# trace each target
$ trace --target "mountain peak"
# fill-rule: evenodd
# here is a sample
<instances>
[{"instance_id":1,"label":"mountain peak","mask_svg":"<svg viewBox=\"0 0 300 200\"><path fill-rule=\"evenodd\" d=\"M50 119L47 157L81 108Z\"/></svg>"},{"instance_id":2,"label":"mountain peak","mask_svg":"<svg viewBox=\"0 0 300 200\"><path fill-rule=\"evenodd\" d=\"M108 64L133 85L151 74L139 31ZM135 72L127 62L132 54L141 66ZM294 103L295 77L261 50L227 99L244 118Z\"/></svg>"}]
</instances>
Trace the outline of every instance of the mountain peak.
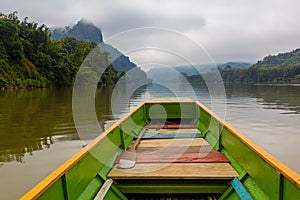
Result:
<instances>
[{"instance_id":1,"label":"mountain peak","mask_svg":"<svg viewBox=\"0 0 300 200\"><path fill-rule=\"evenodd\" d=\"M83 18L74 25L71 27L59 28L52 30L52 38L55 39L62 39L66 37L72 37L78 40L81 40L91 42L101 43L103 42L103 38L101 30L97 27L88 19L83 17Z\"/></svg>"},{"instance_id":2,"label":"mountain peak","mask_svg":"<svg viewBox=\"0 0 300 200\"><path fill-rule=\"evenodd\" d=\"M80 23L92 25L94 26L93 22L87 18L86 17L82 17L80 20L80 21L77 22L78 25Z\"/></svg>"},{"instance_id":3,"label":"mountain peak","mask_svg":"<svg viewBox=\"0 0 300 200\"><path fill-rule=\"evenodd\" d=\"M93 24L89 19L83 17L74 25L72 27L58 28L52 30L52 36L51 34L52 39L59 40L63 39L67 37L71 37L76 39L85 41L94 42L98 44L101 43L101 50L109 53L109 59L113 61L114 67L119 76L123 72L127 72L135 68L134 75L135 80L145 80L149 81L145 73L132 62L130 61L128 57L124 55L112 46L103 42L102 34L100 29Z\"/></svg>"}]
</instances>

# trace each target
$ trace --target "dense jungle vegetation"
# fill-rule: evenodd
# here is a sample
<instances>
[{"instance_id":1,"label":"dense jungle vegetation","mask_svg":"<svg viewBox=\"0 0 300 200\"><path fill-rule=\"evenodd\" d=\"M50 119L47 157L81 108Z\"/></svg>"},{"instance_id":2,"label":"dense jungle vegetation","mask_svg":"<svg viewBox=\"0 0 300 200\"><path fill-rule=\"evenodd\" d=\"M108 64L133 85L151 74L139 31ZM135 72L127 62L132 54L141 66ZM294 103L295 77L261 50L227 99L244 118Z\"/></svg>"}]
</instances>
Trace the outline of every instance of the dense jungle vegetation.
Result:
<instances>
[{"instance_id":1,"label":"dense jungle vegetation","mask_svg":"<svg viewBox=\"0 0 300 200\"><path fill-rule=\"evenodd\" d=\"M6 15L0 12L0 88L15 87L38 87L61 86L71 86L74 82L77 73L79 68L86 57L97 45L95 42L87 42L68 37L60 40L52 40L49 28L45 24L40 25L34 22L29 22L27 18L20 20L17 16L17 11ZM99 79L99 85L115 84L119 77L112 64L102 73L101 79ZM108 52L99 52L103 63L109 63Z\"/></svg>"},{"instance_id":2,"label":"dense jungle vegetation","mask_svg":"<svg viewBox=\"0 0 300 200\"><path fill-rule=\"evenodd\" d=\"M229 64L223 68L218 68L222 78L225 83L266 83L270 84L287 83L300 83L300 49L297 49L290 52L285 53L281 53L277 55L269 56L265 57L263 60L259 61L255 64L248 68L232 68ZM191 82L204 82L204 81L201 75L193 75L186 78ZM215 81L214 77L215 73L209 72L203 75L208 77L208 81L209 80Z\"/></svg>"}]
</instances>

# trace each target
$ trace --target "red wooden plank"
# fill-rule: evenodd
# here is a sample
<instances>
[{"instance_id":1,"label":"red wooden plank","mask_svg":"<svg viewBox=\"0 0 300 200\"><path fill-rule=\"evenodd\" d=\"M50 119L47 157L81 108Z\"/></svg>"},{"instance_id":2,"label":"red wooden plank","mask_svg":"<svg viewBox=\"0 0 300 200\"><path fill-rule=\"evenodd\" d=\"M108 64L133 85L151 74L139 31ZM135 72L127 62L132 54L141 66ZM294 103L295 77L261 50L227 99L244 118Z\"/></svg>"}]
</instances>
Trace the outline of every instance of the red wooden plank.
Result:
<instances>
[{"instance_id":1,"label":"red wooden plank","mask_svg":"<svg viewBox=\"0 0 300 200\"><path fill-rule=\"evenodd\" d=\"M150 124L145 126L144 127L144 128L153 129L160 129L164 128L169 129L192 129L197 128L197 126L192 124Z\"/></svg>"},{"instance_id":2,"label":"red wooden plank","mask_svg":"<svg viewBox=\"0 0 300 200\"><path fill-rule=\"evenodd\" d=\"M192 153L188 154L137 154L137 163L229 163L229 161L223 154L219 153L211 153L207 154L203 157L200 157L199 153ZM117 164L122 156L122 155L120 155L117 159Z\"/></svg>"}]
</instances>

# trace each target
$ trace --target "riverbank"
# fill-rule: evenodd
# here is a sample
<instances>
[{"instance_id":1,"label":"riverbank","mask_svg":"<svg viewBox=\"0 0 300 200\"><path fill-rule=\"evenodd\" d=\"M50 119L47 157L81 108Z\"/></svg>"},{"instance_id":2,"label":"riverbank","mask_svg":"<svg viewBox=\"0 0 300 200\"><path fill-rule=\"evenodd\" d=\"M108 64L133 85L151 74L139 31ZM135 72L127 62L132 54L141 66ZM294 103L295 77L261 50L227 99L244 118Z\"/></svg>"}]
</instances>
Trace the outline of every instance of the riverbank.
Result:
<instances>
[{"instance_id":1,"label":"riverbank","mask_svg":"<svg viewBox=\"0 0 300 200\"><path fill-rule=\"evenodd\" d=\"M52 88L52 86L44 87L28 86L10 86L8 87L1 87L0 89L1 91L12 90L29 90L41 88Z\"/></svg>"},{"instance_id":2,"label":"riverbank","mask_svg":"<svg viewBox=\"0 0 300 200\"><path fill-rule=\"evenodd\" d=\"M277 84L269 83L259 83L261 84L257 83L252 85L263 86L294 86L299 87L300 85L300 83L275 83Z\"/></svg>"}]
</instances>

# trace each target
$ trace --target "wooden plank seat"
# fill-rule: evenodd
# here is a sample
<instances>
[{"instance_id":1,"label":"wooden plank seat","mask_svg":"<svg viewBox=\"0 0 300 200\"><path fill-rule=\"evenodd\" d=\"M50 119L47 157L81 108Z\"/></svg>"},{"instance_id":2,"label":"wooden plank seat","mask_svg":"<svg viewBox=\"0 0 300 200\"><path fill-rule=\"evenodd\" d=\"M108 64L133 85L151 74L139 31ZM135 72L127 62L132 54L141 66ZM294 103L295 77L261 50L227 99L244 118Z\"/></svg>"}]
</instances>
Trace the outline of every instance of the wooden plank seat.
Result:
<instances>
[{"instance_id":1,"label":"wooden plank seat","mask_svg":"<svg viewBox=\"0 0 300 200\"><path fill-rule=\"evenodd\" d=\"M189 146L193 146L206 145L210 145L203 139L205 138L183 138L179 139L153 139L141 140L138 146L138 148L145 147L161 147L159 148L165 147L169 147L174 146L172 147Z\"/></svg>"},{"instance_id":2,"label":"wooden plank seat","mask_svg":"<svg viewBox=\"0 0 300 200\"><path fill-rule=\"evenodd\" d=\"M203 141L199 140L202 145L195 145L187 146L162 146L163 144L161 142L161 146L147 147L139 147L136 149L137 157L137 163L152 163L167 162L165 163L174 162L192 162L199 163L204 162L202 163L217 162L215 163L224 162L229 162L229 160L221 153L212 149L212 147ZM123 154L121 154L117 159L116 164L122 158ZM151 140L152 144L156 144L157 146L156 140ZM177 138L175 141L179 141Z\"/></svg>"},{"instance_id":3,"label":"wooden plank seat","mask_svg":"<svg viewBox=\"0 0 300 200\"><path fill-rule=\"evenodd\" d=\"M166 134L152 133L147 133L145 134L144 134L142 138L145 139L153 139L155 138L160 139L177 138L200 138L204 136L200 133L175 133L171 134L171 133ZM136 139L139 136L135 136Z\"/></svg>"},{"instance_id":4,"label":"wooden plank seat","mask_svg":"<svg viewBox=\"0 0 300 200\"><path fill-rule=\"evenodd\" d=\"M128 169L117 169L118 163L122 155L118 157L116 165L108 174L108 178L115 180L116 186L124 193L134 194L143 193L155 194L164 193L189 193L193 194L198 193L221 193L225 191L229 183L233 178L239 175L231 166L228 159L224 155L219 152L214 150L203 138L171 138L169 139L142 139L139 144L136 150L137 155L135 167ZM166 135L176 131L177 134L189 134L192 132L182 132L189 129L180 130L174 129L172 131L163 129L159 129L161 135ZM176 189L173 188L176 184Z\"/></svg>"},{"instance_id":5,"label":"wooden plank seat","mask_svg":"<svg viewBox=\"0 0 300 200\"><path fill-rule=\"evenodd\" d=\"M108 175L108 178L111 178L115 180L122 179L231 179L238 176L238 173L231 167L229 163L137 163L133 168L129 169L119 169L114 167Z\"/></svg>"},{"instance_id":6,"label":"wooden plank seat","mask_svg":"<svg viewBox=\"0 0 300 200\"><path fill-rule=\"evenodd\" d=\"M179 138L174 138L172 139L146 139L141 140L136 151L137 153L144 154L150 153L159 154L173 154L194 153L200 153L201 155L209 153L216 153L221 154L220 152L216 151L202 138L185 138L177 139Z\"/></svg>"},{"instance_id":7,"label":"wooden plank seat","mask_svg":"<svg viewBox=\"0 0 300 200\"><path fill-rule=\"evenodd\" d=\"M229 160L221 153L215 150L206 142L204 138L174 138L164 139L158 138L145 139L143 138L140 142L136 150L137 154L137 161L134 167L130 169L119 169L115 166L108 175L108 177L117 180L137 180L141 179L150 180L180 180L184 179L188 180L193 179L206 180L228 180L238 176L237 172L233 169L229 163ZM188 129L163 129L151 127L147 126L149 128L145 134L168 135L187 135L194 134L192 135L200 134L200 132L192 127ZM117 159L117 163L118 163L123 154L121 154Z\"/></svg>"},{"instance_id":8,"label":"wooden plank seat","mask_svg":"<svg viewBox=\"0 0 300 200\"><path fill-rule=\"evenodd\" d=\"M219 153L211 153L205 154L202 158L199 153L190 153L188 154L137 154L137 157L136 162L139 163L229 163L229 161L223 154ZM123 155L119 156L116 162L117 163L119 163L119 159L120 160L122 156Z\"/></svg>"},{"instance_id":9,"label":"wooden plank seat","mask_svg":"<svg viewBox=\"0 0 300 200\"><path fill-rule=\"evenodd\" d=\"M165 128L161 129L147 129L146 132L142 138L145 139L152 139L156 138L160 139L167 138L194 138L203 137L203 136L199 130L194 128L190 129L168 129ZM137 138L137 136L134 137Z\"/></svg>"},{"instance_id":10,"label":"wooden plank seat","mask_svg":"<svg viewBox=\"0 0 300 200\"><path fill-rule=\"evenodd\" d=\"M149 154L153 153L166 154L173 154L192 153L197 153L201 152L201 154L208 153L221 153L215 150L211 148L213 147L206 145L201 146L199 145L192 145L190 146L163 146L145 147L138 147L136 150L137 153L142 154Z\"/></svg>"},{"instance_id":11,"label":"wooden plank seat","mask_svg":"<svg viewBox=\"0 0 300 200\"><path fill-rule=\"evenodd\" d=\"M200 130L194 128L190 129L168 129L164 128L162 129L147 129L146 132L147 133L165 134L172 133L172 134L177 133L200 133Z\"/></svg>"},{"instance_id":12,"label":"wooden plank seat","mask_svg":"<svg viewBox=\"0 0 300 200\"><path fill-rule=\"evenodd\" d=\"M144 127L144 128L155 129L163 129L161 128L170 129L193 129L197 128L197 126L192 124L150 124L145 126Z\"/></svg>"}]
</instances>

